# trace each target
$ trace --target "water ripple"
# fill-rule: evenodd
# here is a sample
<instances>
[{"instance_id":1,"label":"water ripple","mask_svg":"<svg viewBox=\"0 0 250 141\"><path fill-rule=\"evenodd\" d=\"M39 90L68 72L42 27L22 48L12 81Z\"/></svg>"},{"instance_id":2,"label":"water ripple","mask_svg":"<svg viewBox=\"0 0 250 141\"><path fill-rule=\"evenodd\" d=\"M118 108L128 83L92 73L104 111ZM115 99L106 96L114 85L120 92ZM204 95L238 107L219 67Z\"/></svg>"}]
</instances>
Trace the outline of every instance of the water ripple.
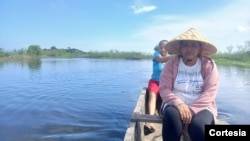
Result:
<instances>
[{"instance_id":1,"label":"water ripple","mask_svg":"<svg viewBox=\"0 0 250 141\"><path fill-rule=\"evenodd\" d=\"M142 60L138 61L128 60L90 59L76 58L78 59L43 59L38 67L31 67L27 64L15 64L10 63L2 66L0 69L0 87L1 91L0 98L0 138L5 141L10 141L14 140L23 141L52 141L63 140L67 141L74 140L94 141L95 140L119 141L123 138L135 105L142 88L146 86L151 73L151 60ZM249 123L250 109L244 107L250 107L249 98L250 84L249 78L250 72L248 69L230 68L219 67L220 75L221 79L218 97L216 98L219 110L218 117L232 124Z\"/></svg>"}]
</instances>

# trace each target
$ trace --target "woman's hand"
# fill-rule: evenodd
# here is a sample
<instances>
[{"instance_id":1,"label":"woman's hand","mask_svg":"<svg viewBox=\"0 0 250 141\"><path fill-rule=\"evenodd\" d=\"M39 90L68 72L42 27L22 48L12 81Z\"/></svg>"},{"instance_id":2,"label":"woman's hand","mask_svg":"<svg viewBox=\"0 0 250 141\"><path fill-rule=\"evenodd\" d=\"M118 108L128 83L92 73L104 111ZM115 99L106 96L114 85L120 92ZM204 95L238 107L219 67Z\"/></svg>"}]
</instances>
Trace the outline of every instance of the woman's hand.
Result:
<instances>
[{"instance_id":1,"label":"woman's hand","mask_svg":"<svg viewBox=\"0 0 250 141\"><path fill-rule=\"evenodd\" d=\"M186 104L182 103L178 105L177 106L177 110L178 108L181 117L181 121L182 120L184 124L189 124L190 123L192 118L192 114L189 108Z\"/></svg>"}]
</instances>

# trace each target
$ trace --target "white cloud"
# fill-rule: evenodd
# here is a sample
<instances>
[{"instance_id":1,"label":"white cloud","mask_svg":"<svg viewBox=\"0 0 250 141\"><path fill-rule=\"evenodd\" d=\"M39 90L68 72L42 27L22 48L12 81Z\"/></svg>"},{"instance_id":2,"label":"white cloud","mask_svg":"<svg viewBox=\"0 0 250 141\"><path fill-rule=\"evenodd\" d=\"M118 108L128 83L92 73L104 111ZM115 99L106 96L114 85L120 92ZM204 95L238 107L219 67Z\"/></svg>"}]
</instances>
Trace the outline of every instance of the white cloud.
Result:
<instances>
[{"instance_id":1,"label":"white cloud","mask_svg":"<svg viewBox=\"0 0 250 141\"><path fill-rule=\"evenodd\" d=\"M149 12L155 10L157 7L153 5L139 7L134 5L132 7L131 5L132 11L133 9L134 14L139 14Z\"/></svg>"},{"instance_id":2,"label":"white cloud","mask_svg":"<svg viewBox=\"0 0 250 141\"><path fill-rule=\"evenodd\" d=\"M219 51L227 51L227 46L241 44L246 41L250 41L250 16L245 13L250 13L250 9L248 5L250 5L250 1L244 0L239 1L234 1L229 5L225 5L225 7L221 7L217 9L211 10L210 12L201 14L199 16L189 15L155 15L153 22L143 26L138 29L134 36L138 38L144 38L148 42L153 43L157 43L159 40L164 39L170 40L192 27L196 28L198 32L199 32L216 45Z\"/></svg>"},{"instance_id":3,"label":"white cloud","mask_svg":"<svg viewBox=\"0 0 250 141\"><path fill-rule=\"evenodd\" d=\"M134 3L130 8L133 10L134 15L135 14L139 14L149 12L154 10L158 8L154 5L150 4L151 3L147 0L134 0L133 4Z\"/></svg>"},{"instance_id":4,"label":"white cloud","mask_svg":"<svg viewBox=\"0 0 250 141\"><path fill-rule=\"evenodd\" d=\"M249 32L250 30L250 26L241 26L241 25L237 27L237 30L240 32Z\"/></svg>"}]
</instances>

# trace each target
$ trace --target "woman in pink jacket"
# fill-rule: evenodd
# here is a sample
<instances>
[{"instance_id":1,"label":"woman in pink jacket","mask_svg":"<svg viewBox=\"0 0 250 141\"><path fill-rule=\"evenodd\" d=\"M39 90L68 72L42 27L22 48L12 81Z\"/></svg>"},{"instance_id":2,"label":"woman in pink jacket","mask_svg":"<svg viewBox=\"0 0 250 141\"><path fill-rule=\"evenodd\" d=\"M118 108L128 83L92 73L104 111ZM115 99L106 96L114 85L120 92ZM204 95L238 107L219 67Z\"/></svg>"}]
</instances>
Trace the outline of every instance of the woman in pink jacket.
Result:
<instances>
[{"instance_id":1,"label":"woman in pink jacket","mask_svg":"<svg viewBox=\"0 0 250 141\"><path fill-rule=\"evenodd\" d=\"M176 57L166 63L160 77L160 84L159 88L163 103L162 106L162 112L164 115L163 122L162 135L164 141L180 141L180 138L183 132L188 132L192 141L205 141L205 125L214 124L217 114L217 109L215 99L217 94L219 78L216 64L209 56L217 52L216 47L201 35L193 28L192 28L167 43L166 47L169 52L176 54Z\"/></svg>"}]
</instances>

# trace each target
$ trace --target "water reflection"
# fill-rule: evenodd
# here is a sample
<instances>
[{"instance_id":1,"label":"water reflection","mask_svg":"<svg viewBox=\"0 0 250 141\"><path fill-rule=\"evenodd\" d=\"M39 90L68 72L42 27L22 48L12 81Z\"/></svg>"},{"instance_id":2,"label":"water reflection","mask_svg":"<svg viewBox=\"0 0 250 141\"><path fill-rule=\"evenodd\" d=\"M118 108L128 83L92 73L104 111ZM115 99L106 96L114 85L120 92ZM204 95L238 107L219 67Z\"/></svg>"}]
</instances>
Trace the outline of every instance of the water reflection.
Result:
<instances>
[{"instance_id":1,"label":"water reflection","mask_svg":"<svg viewBox=\"0 0 250 141\"><path fill-rule=\"evenodd\" d=\"M220 82L218 94L217 99L219 111L219 118L223 119L227 121L231 124L250 124L250 108L246 108L250 106L250 101L249 103L250 98L249 94L250 88L250 68L244 68L232 66L218 66L218 68L220 75Z\"/></svg>"},{"instance_id":2,"label":"water reflection","mask_svg":"<svg viewBox=\"0 0 250 141\"><path fill-rule=\"evenodd\" d=\"M25 60L20 60L13 62L5 61L7 62L1 62L0 60L0 68L4 68L5 65L15 65L23 67L21 68L26 68L27 64L29 66L27 67L31 70L37 70L41 69L42 62L40 58L31 58L33 59Z\"/></svg>"},{"instance_id":3,"label":"water reflection","mask_svg":"<svg viewBox=\"0 0 250 141\"><path fill-rule=\"evenodd\" d=\"M41 69L41 65L42 63L40 58L35 58L31 60L30 60L27 62L28 64L29 69L32 70L37 70Z\"/></svg>"},{"instance_id":4,"label":"water reflection","mask_svg":"<svg viewBox=\"0 0 250 141\"><path fill-rule=\"evenodd\" d=\"M4 62L1 62L0 60L0 68L4 68L3 67Z\"/></svg>"}]
</instances>

